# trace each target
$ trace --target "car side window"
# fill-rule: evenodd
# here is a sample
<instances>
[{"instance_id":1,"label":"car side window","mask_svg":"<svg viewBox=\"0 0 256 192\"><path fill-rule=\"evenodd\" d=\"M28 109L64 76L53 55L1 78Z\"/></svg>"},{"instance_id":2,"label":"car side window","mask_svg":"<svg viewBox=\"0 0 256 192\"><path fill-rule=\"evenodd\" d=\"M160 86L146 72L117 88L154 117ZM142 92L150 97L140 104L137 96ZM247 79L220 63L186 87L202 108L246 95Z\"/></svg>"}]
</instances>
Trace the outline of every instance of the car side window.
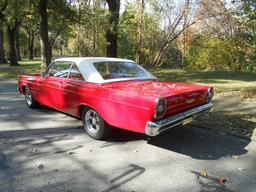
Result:
<instances>
[{"instance_id":1,"label":"car side window","mask_svg":"<svg viewBox=\"0 0 256 192\"><path fill-rule=\"evenodd\" d=\"M71 62L63 61L57 61L53 63L50 69L46 72L45 76L50 76L63 78L67 78L70 72L70 69L72 64Z\"/></svg>"},{"instance_id":2,"label":"car side window","mask_svg":"<svg viewBox=\"0 0 256 192\"><path fill-rule=\"evenodd\" d=\"M84 81L84 79L76 64L74 63L73 62L69 76L69 79L76 80L80 80Z\"/></svg>"}]
</instances>

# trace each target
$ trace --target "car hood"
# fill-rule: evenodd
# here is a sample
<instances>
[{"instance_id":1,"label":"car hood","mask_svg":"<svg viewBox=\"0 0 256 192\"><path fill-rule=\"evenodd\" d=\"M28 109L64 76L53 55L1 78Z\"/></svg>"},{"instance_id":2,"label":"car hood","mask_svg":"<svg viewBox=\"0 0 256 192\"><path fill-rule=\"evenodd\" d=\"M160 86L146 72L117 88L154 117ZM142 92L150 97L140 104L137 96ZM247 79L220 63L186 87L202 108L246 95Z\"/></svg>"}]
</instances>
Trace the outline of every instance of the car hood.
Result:
<instances>
[{"instance_id":1,"label":"car hood","mask_svg":"<svg viewBox=\"0 0 256 192\"><path fill-rule=\"evenodd\" d=\"M180 83L174 82L169 82L149 81L126 81L124 82L119 82L104 84L103 87L110 89L118 90L123 91L128 95L135 95L152 97L156 98L163 97L168 97L176 95L180 95L185 93L201 91L207 91L208 87L206 86L191 84Z\"/></svg>"}]
</instances>

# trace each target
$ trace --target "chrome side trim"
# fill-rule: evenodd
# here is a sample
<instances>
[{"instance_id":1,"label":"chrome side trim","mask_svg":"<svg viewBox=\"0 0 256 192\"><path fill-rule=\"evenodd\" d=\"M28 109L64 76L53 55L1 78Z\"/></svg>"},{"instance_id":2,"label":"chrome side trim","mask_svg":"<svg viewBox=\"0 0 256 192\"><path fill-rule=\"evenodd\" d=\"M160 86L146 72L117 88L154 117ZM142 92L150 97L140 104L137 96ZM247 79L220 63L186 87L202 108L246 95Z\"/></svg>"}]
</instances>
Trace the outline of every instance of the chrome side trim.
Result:
<instances>
[{"instance_id":1,"label":"chrome side trim","mask_svg":"<svg viewBox=\"0 0 256 192\"><path fill-rule=\"evenodd\" d=\"M183 121L188 118L191 117L194 119L195 117L201 113L209 111L213 105L212 103L208 103L200 106L186 111L172 116L155 122L148 121L146 124L145 129L145 134L151 136L155 136L162 132L167 130L178 125L183 124Z\"/></svg>"}]
</instances>

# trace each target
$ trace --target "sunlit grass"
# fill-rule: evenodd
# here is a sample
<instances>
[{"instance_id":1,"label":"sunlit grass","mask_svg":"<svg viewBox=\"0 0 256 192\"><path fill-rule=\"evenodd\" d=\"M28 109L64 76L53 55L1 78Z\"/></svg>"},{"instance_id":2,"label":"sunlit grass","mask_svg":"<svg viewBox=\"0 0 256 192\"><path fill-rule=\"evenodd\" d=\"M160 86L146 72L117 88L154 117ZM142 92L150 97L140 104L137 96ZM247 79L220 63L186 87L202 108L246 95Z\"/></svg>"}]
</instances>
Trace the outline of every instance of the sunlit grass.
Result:
<instances>
[{"instance_id":1,"label":"sunlit grass","mask_svg":"<svg viewBox=\"0 0 256 192\"><path fill-rule=\"evenodd\" d=\"M11 66L8 64L0 64L0 77L9 78L17 78L18 75L32 73L40 72L40 65L41 61L38 59L34 60L25 60L19 61L19 66Z\"/></svg>"},{"instance_id":2,"label":"sunlit grass","mask_svg":"<svg viewBox=\"0 0 256 192\"><path fill-rule=\"evenodd\" d=\"M23 65L27 66L25 65L38 65L42 62L41 61L40 59L31 60L27 60L25 59L21 61L19 61L19 64L23 66Z\"/></svg>"},{"instance_id":3,"label":"sunlit grass","mask_svg":"<svg viewBox=\"0 0 256 192\"><path fill-rule=\"evenodd\" d=\"M195 83L199 84L208 85L214 87L215 92L220 93L224 92L225 93L242 94L242 96L251 97L256 95L256 73L235 72L231 72L217 71L213 72L201 71L200 72L196 71L191 72L191 71L178 70L164 69L159 69L157 70L151 70L151 72L161 80L166 81L173 81L191 83Z\"/></svg>"}]
</instances>

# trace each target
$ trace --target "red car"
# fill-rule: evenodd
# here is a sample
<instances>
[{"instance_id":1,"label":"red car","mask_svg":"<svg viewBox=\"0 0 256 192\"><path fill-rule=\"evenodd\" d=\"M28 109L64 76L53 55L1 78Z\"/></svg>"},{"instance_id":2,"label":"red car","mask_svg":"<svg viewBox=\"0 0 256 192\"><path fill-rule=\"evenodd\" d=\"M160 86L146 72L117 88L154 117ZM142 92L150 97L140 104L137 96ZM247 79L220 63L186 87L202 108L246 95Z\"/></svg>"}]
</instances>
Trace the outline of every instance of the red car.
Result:
<instances>
[{"instance_id":1,"label":"red car","mask_svg":"<svg viewBox=\"0 0 256 192\"><path fill-rule=\"evenodd\" d=\"M213 96L213 89L207 86L170 82L160 82L151 74L133 61L124 59L108 58L62 58L54 60L42 74L24 75L19 76L19 92L25 95L25 101L29 108L33 108L44 105L73 116L82 119L84 128L89 135L96 139L101 139L109 135L113 127L124 129L145 134L150 136L154 136L175 126L189 123L201 113L209 111L212 106L211 100Z\"/></svg>"}]
</instances>

